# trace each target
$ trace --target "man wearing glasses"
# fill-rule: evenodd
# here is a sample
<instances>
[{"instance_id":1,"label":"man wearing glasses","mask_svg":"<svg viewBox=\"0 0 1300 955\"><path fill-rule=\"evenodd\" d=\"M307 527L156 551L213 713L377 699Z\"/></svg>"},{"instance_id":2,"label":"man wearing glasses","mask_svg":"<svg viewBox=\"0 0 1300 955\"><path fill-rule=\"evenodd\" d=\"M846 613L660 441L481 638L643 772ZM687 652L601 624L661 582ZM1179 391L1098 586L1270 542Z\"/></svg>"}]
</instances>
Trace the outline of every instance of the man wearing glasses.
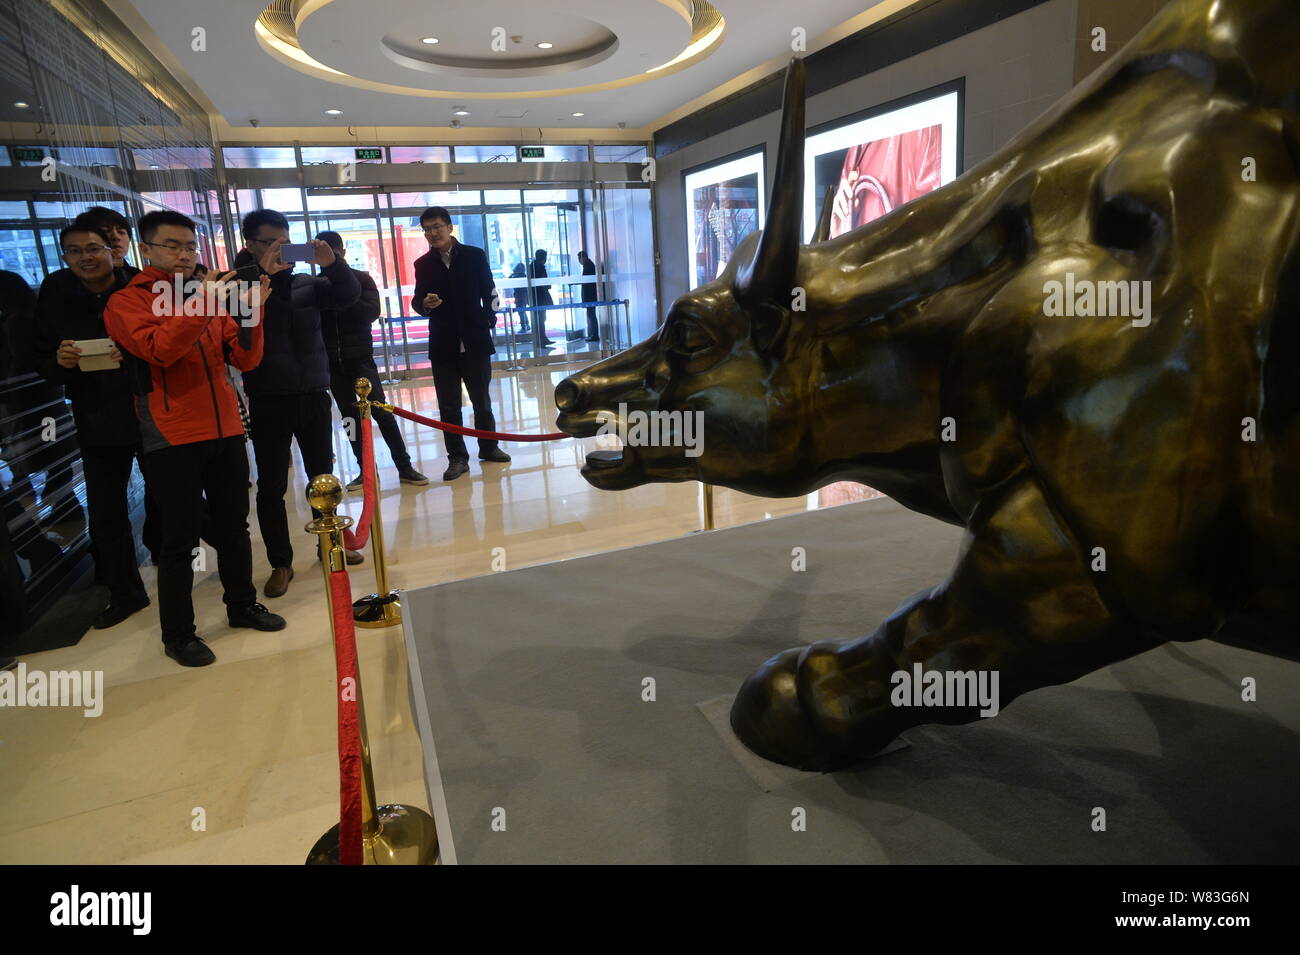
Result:
<instances>
[{"instance_id":1,"label":"man wearing glasses","mask_svg":"<svg viewBox=\"0 0 1300 955\"><path fill-rule=\"evenodd\" d=\"M131 381L121 365L122 355L115 345L108 356L114 368L82 370L80 342L108 338L102 313L110 296L126 286L129 276L115 267L111 239L105 231L80 216L74 223L61 231L59 241L66 268L51 273L42 284L37 302L34 363L37 371L51 384L62 386L66 398L71 402L85 481L90 533L98 581L109 587L109 605L93 620L95 629L112 628L151 603L139 572L128 502L128 489L133 463L143 452Z\"/></svg>"},{"instance_id":2,"label":"man wearing glasses","mask_svg":"<svg viewBox=\"0 0 1300 955\"><path fill-rule=\"evenodd\" d=\"M486 254L481 248L464 245L454 238L450 214L445 207L430 207L419 218L431 251L414 261L415 287L412 305L416 313L429 317L429 352L441 421L462 425L461 386L463 382L474 410L474 428L493 432L496 427L489 392L491 357L495 352L490 330L496 325L496 288ZM442 478L448 482L469 471L468 454L463 436L449 432L442 433L450 462ZM512 460L494 440L479 438L479 460L506 463Z\"/></svg>"},{"instance_id":3,"label":"man wearing glasses","mask_svg":"<svg viewBox=\"0 0 1300 955\"><path fill-rule=\"evenodd\" d=\"M285 506L292 443L296 440L307 478L334 471L329 363L322 331L322 309L347 309L361 297L361 287L354 273L326 242L313 239L314 263L321 270L320 277L293 273L293 264L282 261L281 246L289 242L289 222L276 210L262 209L249 213L240 224L246 247L235 257L235 268L256 264L269 283L271 297L264 314L265 350L259 367L243 375L244 391L248 395L253 448L257 466L257 515L271 571L263 591L268 598L283 596L294 576L292 544ZM347 563L361 563L362 554L349 550Z\"/></svg>"},{"instance_id":4,"label":"man wearing glasses","mask_svg":"<svg viewBox=\"0 0 1300 955\"><path fill-rule=\"evenodd\" d=\"M260 307L255 306L249 283L233 283L234 271L213 279L218 295L209 297L201 288L194 303L187 294L184 309L175 309L175 284L192 281L197 260L195 222L178 212L160 211L147 214L137 224L147 267L110 298L104 312L106 329L119 347L149 364L149 379L135 399L144 452L145 479L162 521L162 552L158 568L158 592L162 637L166 653L183 666L206 666L216 658L196 632L192 597L194 546L199 537L205 495L210 519L209 540L215 546L229 625L267 631L283 630L286 622L256 601L248 523L248 465L243 426L226 362L245 372L257 367L263 355L262 313L271 290L265 278L260 282ZM211 299L238 296L230 311L248 315L248 344L240 343L240 323Z\"/></svg>"}]
</instances>

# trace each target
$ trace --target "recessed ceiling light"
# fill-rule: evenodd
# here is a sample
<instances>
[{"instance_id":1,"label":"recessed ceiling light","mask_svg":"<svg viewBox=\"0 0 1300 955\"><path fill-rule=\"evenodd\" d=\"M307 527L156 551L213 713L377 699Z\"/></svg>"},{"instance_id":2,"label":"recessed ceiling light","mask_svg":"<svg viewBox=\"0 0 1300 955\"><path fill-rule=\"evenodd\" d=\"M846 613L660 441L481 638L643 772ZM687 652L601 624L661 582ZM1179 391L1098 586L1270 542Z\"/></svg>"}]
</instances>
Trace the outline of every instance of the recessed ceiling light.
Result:
<instances>
[{"instance_id":1,"label":"recessed ceiling light","mask_svg":"<svg viewBox=\"0 0 1300 955\"><path fill-rule=\"evenodd\" d=\"M543 41L536 44L538 48L543 49L549 49L553 48L553 43L547 41Z\"/></svg>"},{"instance_id":2,"label":"recessed ceiling light","mask_svg":"<svg viewBox=\"0 0 1300 955\"><path fill-rule=\"evenodd\" d=\"M466 110L465 108L461 107L453 110L453 114L457 116L466 116L470 115L470 111Z\"/></svg>"},{"instance_id":3,"label":"recessed ceiling light","mask_svg":"<svg viewBox=\"0 0 1300 955\"><path fill-rule=\"evenodd\" d=\"M13 104L16 108L23 109L29 108L29 103L22 101L18 101Z\"/></svg>"},{"instance_id":4,"label":"recessed ceiling light","mask_svg":"<svg viewBox=\"0 0 1300 955\"><path fill-rule=\"evenodd\" d=\"M572 116L576 118L585 116L585 112L574 112L573 111Z\"/></svg>"},{"instance_id":5,"label":"recessed ceiling light","mask_svg":"<svg viewBox=\"0 0 1300 955\"><path fill-rule=\"evenodd\" d=\"M324 110L325 114L333 116L340 115L343 111L337 108L328 108Z\"/></svg>"},{"instance_id":6,"label":"recessed ceiling light","mask_svg":"<svg viewBox=\"0 0 1300 955\"><path fill-rule=\"evenodd\" d=\"M436 44L439 42L439 38L431 36L421 38L421 42L425 44Z\"/></svg>"},{"instance_id":7,"label":"recessed ceiling light","mask_svg":"<svg viewBox=\"0 0 1300 955\"><path fill-rule=\"evenodd\" d=\"M156 164L150 164L149 168L152 169L157 169L161 168L160 165Z\"/></svg>"}]
</instances>

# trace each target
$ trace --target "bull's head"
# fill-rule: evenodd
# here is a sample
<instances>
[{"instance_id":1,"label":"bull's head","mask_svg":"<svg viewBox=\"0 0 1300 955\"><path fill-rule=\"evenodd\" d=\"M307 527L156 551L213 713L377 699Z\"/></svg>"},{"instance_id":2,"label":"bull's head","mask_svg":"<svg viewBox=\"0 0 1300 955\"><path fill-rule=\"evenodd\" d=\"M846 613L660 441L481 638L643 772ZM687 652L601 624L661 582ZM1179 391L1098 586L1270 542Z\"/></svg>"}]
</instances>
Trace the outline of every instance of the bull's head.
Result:
<instances>
[{"instance_id":1,"label":"bull's head","mask_svg":"<svg viewBox=\"0 0 1300 955\"><path fill-rule=\"evenodd\" d=\"M997 153L950 184L832 241L800 242L804 123L802 63L795 59L788 71L773 194L764 231L742 243L721 277L677 299L660 329L643 343L567 378L556 389L559 428L578 437L595 434L603 411L703 411L703 454L689 458L680 446L634 447L591 454L582 473L598 489L624 489L648 482L698 480L765 496L800 495L835 480L856 480L877 487L914 509L960 522L973 502L941 464L941 420L959 407L1017 402L1025 393L1005 350L1060 347L1079 350L1080 375L1113 372L1136 360L1163 362L1180 335L1205 334L1207 310L1234 309L1238 321L1262 320L1288 256L1296 255L1298 141L1295 128L1300 60L1300 5L1294 0L1175 0L1115 58ZM1044 319L1044 285L1071 271L1101 280L1152 281L1151 328L1142 332L1103 322L1065 332ZM981 348L987 375L964 378L962 394L953 394L951 366ZM971 388L989 401L973 402Z\"/></svg>"}]
</instances>

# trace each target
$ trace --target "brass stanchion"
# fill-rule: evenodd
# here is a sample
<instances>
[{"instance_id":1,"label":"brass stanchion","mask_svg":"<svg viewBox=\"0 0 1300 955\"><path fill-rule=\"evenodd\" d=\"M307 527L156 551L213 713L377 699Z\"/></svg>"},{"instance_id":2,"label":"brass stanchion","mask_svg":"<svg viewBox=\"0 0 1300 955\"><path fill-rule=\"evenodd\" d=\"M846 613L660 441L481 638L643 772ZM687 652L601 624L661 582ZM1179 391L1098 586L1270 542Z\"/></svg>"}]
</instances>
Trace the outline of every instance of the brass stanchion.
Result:
<instances>
[{"instance_id":1,"label":"brass stanchion","mask_svg":"<svg viewBox=\"0 0 1300 955\"><path fill-rule=\"evenodd\" d=\"M376 466L373 479L375 496L370 530L373 562L376 580L376 592L353 602L354 621L358 627L376 629L399 625L401 621L401 610L399 594L389 588L388 584L380 496L380 483ZM355 380L354 387L357 397L356 405L359 411L358 428L365 430L362 422L371 418L372 403L367 399L373 387L367 378L362 377ZM372 424L372 457L373 453L373 428Z\"/></svg>"},{"instance_id":2,"label":"brass stanchion","mask_svg":"<svg viewBox=\"0 0 1300 955\"><path fill-rule=\"evenodd\" d=\"M398 804L376 806L359 662L356 689L362 762L362 817L363 863L373 865L430 865L436 863L438 846L435 823L428 813L417 807ZM322 516L306 525L306 529L318 536L332 635L335 623L331 588L331 575L345 571L343 531L352 524L352 519L336 513L343 496L342 485L333 474L314 476L307 488L307 500ZM315 843L306 860L307 864L339 864L339 827L336 823Z\"/></svg>"},{"instance_id":3,"label":"brass stanchion","mask_svg":"<svg viewBox=\"0 0 1300 955\"><path fill-rule=\"evenodd\" d=\"M706 483L702 485L703 509L703 530L711 530L715 529L714 518L714 509L713 486Z\"/></svg>"}]
</instances>

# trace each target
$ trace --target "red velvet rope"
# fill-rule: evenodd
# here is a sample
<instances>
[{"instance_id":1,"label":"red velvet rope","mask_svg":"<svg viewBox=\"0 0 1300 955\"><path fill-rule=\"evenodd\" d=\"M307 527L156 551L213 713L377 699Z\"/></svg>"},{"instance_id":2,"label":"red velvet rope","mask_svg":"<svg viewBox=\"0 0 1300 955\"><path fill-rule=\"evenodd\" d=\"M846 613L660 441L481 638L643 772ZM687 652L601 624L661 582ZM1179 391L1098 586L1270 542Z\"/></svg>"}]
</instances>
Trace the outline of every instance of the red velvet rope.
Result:
<instances>
[{"instance_id":1,"label":"red velvet rope","mask_svg":"<svg viewBox=\"0 0 1300 955\"><path fill-rule=\"evenodd\" d=\"M471 437L518 442L534 442L558 440L570 437L567 433L560 432L528 435L479 430L451 424L422 416L394 406L386 406L394 415L441 430Z\"/></svg>"},{"instance_id":2,"label":"red velvet rope","mask_svg":"<svg viewBox=\"0 0 1300 955\"><path fill-rule=\"evenodd\" d=\"M366 415L362 420L362 433L363 511L357 523L355 534L349 529L344 529L344 539L345 547L350 550L361 550L368 540L377 496L375 490L375 467L371 416Z\"/></svg>"},{"instance_id":3,"label":"red velvet rope","mask_svg":"<svg viewBox=\"0 0 1300 955\"><path fill-rule=\"evenodd\" d=\"M358 703L358 673L351 589L345 563L343 571L329 573L334 625L338 702L338 742L340 786L339 860L342 865L363 865L361 785L361 746Z\"/></svg>"}]
</instances>

